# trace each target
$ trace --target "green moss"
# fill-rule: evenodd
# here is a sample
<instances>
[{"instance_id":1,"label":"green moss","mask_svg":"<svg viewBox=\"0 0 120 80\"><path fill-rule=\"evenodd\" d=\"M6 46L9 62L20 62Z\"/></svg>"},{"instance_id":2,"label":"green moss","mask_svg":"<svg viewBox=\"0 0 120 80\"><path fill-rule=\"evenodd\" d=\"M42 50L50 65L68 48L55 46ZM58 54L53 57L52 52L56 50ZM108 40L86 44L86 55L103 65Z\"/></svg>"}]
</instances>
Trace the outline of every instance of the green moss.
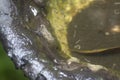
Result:
<instances>
[{"instance_id":1,"label":"green moss","mask_svg":"<svg viewBox=\"0 0 120 80\"><path fill-rule=\"evenodd\" d=\"M89 5L90 3L94 1L95 0L84 0L86 1L78 0L64 0L66 1L62 0L51 0L48 2L47 9L48 11L47 18L50 22L51 26L54 31L54 33L56 37L58 42L59 42L61 50L61 55L65 57L66 58L71 58L70 61L73 59L75 59L72 61L76 60L71 54L71 52L68 45L67 35L68 33L67 34L68 25L72 20L72 19L77 13L82 11L82 9L83 9Z\"/></svg>"},{"instance_id":2,"label":"green moss","mask_svg":"<svg viewBox=\"0 0 120 80\"><path fill-rule=\"evenodd\" d=\"M7 55L3 49L2 45L0 43L0 80L29 80L25 77L24 76L24 75L22 71L20 70L15 69L15 67L11 60Z\"/></svg>"}]
</instances>

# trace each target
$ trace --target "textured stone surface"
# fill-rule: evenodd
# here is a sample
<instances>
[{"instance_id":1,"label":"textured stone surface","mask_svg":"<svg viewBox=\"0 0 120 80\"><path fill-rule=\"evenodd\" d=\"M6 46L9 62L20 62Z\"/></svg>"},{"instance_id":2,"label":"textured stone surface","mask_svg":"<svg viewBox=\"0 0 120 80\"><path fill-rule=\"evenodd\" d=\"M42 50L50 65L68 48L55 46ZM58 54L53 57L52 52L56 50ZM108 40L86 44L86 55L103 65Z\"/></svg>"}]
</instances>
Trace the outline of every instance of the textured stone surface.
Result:
<instances>
[{"instance_id":1,"label":"textured stone surface","mask_svg":"<svg viewBox=\"0 0 120 80\"><path fill-rule=\"evenodd\" d=\"M112 74L105 70L100 70L96 72L91 71L88 67L79 65L80 66L76 69L71 70L73 71L58 69L60 68L56 66L62 66L60 65L55 63L52 58L56 58L52 55L53 54L49 55L53 57L50 57L48 55L49 51L48 47L46 47L47 44L45 40L44 42L44 38L42 39L40 39L36 33L29 28L29 26L26 26L22 17L25 17L23 10L29 5L30 7L29 0L27 4L25 0L4 0L0 0L0 37L4 47L9 57L11 58L18 68L22 69L27 77L29 77L30 80L119 80L116 76ZM41 22L43 19L44 18L40 18ZM34 7L32 9L34 12ZM68 65L68 69L69 67L71 65ZM47 25L44 26L47 27ZM19 6L18 4L19 2ZM34 16L34 13L33 14ZM27 21L27 18L26 19Z\"/></svg>"}]
</instances>

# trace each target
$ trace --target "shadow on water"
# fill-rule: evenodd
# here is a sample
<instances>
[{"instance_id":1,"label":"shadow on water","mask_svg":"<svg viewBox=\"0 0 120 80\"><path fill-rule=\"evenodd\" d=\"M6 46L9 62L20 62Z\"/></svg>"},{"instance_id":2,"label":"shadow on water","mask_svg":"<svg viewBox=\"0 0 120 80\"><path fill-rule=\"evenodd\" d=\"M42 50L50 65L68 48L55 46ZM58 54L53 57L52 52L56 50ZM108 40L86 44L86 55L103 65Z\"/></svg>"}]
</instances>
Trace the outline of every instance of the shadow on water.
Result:
<instances>
[{"instance_id":1,"label":"shadow on water","mask_svg":"<svg viewBox=\"0 0 120 80\"><path fill-rule=\"evenodd\" d=\"M119 28L120 26L120 15L116 14L115 11L118 10L119 10L120 5L116 5L117 1L112 0L104 2L100 1L95 1L95 3L91 4L90 7L89 7L85 9L81 12L76 15L73 19L71 23L69 24L68 33L68 40L70 49L74 49L72 51L74 50L73 55L86 62L88 62L99 65L102 65L106 67L120 72L120 62L119 64L120 58L120 47L119 49L120 43L120 32L112 31L111 30L117 25ZM106 49L106 51L101 52L93 54L92 53L88 54L82 54L78 52L82 51L88 51L96 50L96 52L102 49Z\"/></svg>"},{"instance_id":2,"label":"shadow on water","mask_svg":"<svg viewBox=\"0 0 120 80\"><path fill-rule=\"evenodd\" d=\"M86 62L89 62L95 64L102 65L108 68L114 69L115 70L120 71L120 64L119 63L120 59L119 61L120 57L120 48L115 48L117 49L113 49L101 52L91 54L87 53L89 54L85 54L74 52L73 51L73 55Z\"/></svg>"}]
</instances>

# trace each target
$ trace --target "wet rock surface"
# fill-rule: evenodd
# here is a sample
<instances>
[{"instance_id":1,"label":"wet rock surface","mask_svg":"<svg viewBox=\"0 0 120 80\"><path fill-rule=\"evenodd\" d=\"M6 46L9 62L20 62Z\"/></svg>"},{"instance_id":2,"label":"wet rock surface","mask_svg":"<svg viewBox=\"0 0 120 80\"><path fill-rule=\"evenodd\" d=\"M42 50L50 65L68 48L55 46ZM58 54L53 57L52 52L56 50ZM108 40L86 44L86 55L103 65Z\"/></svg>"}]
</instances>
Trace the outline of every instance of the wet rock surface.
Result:
<instances>
[{"instance_id":1,"label":"wet rock surface","mask_svg":"<svg viewBox=\"0 0 120 80\"><path fill-rule=\"evenodd\" d=\"M29 10L29 6L31 9L30 13L32 10L33 12L33 20L35 16L36 17L36 8L33 6L31 5L34 5L34 2L30 1L21 0L15 1L17 0L0 0L0 37L4 47L8 55L13 61L15 63L16 67L22 69L27 77L31 80L119 80L119 77L118 79L117 75L111 73L107 70L99 70L95 72L94 72L87 67L88 66L83 66L79 65L79 67L74 69L70 71L65 69L61 69L65 66L57 64L57 62L52 60L56 60L57 56L52 54L49 55L48 53L52 52L51 51L49 48L51 44L46 40L48 37L43 36L44 32L43 34L42 32L36 33L37 28L32 28L32 31L30 26L26 25L26 22L24 21L26 20L27 22L29 17L26 18L24 17L29 15L31 14L22 11ZM39 12L39 18L41 21L42 22L38 24L44 24L44 28L45 26L47 28L49 25L50 24L46 25L47 21L46 20L43 16L43 13ZM71 64L66 64L67 67L70 68ZM58 66L64 66L63 67L60 68L56 66ZM39 33L41 34L41 37L40 35L38 36ZM57 52L57 50L54 51ZM60 57L59 54L58 57ZM35 21L36 23L36 18ZM19 6L18 4L19 2Z\"/></svg>"}]
</instances>

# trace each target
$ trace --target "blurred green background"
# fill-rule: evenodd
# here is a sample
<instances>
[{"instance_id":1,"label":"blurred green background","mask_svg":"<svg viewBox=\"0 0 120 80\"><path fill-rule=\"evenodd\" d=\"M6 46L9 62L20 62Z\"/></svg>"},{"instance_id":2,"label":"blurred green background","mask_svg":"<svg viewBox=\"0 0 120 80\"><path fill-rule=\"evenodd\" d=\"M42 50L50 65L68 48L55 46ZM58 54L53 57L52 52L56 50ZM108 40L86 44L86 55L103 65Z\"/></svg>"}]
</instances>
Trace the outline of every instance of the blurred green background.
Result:
<instances>
[{"instance_id":1,"label":"blurred green background","mask_svg":"<svg viewBox=\"0 0 120 80\"><path fill-rule=\"evenodd\" d=\"M24 76L24 75L22 71L21 70L17 70L15 67L15 66L12 62L11 60L7 55L3 49L2 45L1 44L0 42L0 80L29 80L25 77Z\"/></svg>"}]
</instances>

